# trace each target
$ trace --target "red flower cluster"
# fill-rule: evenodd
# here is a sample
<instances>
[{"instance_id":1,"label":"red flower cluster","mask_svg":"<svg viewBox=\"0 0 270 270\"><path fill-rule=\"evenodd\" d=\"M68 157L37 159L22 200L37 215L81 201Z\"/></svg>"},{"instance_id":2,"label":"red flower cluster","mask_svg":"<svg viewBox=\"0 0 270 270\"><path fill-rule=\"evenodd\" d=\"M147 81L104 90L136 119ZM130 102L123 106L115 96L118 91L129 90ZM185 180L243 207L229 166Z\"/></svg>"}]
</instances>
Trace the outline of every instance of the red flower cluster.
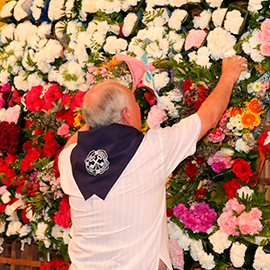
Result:
<instances>
[{"instance_id":1,"label":"red flower cluster","mask_svg":"<svg viewBox=\"0 0 270 270\"><path fill-rule=\"evenodd\" d=\"M5 121L4 121L0 123L0 152L5 155L8 153L12 155L16 153L17 149L17 146L19 142L21 128L18 126L13 122L9 123Z\"/></svg>"},{"instance_id":2,"label":"red flower cluster","mask_svg":"<svg viewBox=\"0 0 270 270\"><path fill-rule=\"evenodd\" d=\"M252 174L252 170L249 163L246 161L240 158L238 158L234 160L232 167L232 172L235 173L236 176L243 181L244 181L248 182L250 177Z\"/></svg>"},{"instance_id":3,"label":"red flower cluster","mask_svg":"<svg viewBox=\"0 0 270 270\"><path fill-rule=\"evenodd\" d=\"M241 185L240 181L236 178L230 181L226 182L223 183L223 186L227 195L229 199L229 200L234 198L236 197L236 193L237 191L241 186Z\"/></svg>"},{"instance_id":4,"label":"red flower cluster","mask_svg":"<svg viewBox=\"0 0 270 270\"><path fill-rule=\"evenodd\" d=\"M65 262L60 259L56 259L54 260L53 260L49 262L42 264L39 270L68 270L70 266L70 263L66 261Z\"/></svg>"},{"instance_id":5,"label":"red flower cluster","mask_svg":"<svg viewBox=\"0 0 270 270\"><path fill-rule=\"evenodd\" d=\"M52 220L58 225L64 228L70 228L71 218L70 208L69 201L69 197L65 195L60 203L59 207L59 211L55 213L55 215Z\"/></svg>"},{"instance_id":6,"label":"red flower cluster","mask_svg":"<svg viewBox=\"0 0 270 270\"><path fill-rule=\"evenodd\" d=\"M45 142L45 144L43 148L43 152L44 156L49 157L54 157L56 155L57 151L61 146L56 140L55 138L57 134L56 133L53 129L51 129L45 134L43 138Z\"/></svg>"},{"instance_id":7,"label":"red flower cluster","mask_svg":"<svg viewBox=\"0 0 270 270\"><path fill-rule=\"evenodd\" d=\"M195 83L190 79L186 79L182 84L184 92L183 91L183 96L187 104L189 105L193 104L195 110L197 111L208 96L210 92L209 89L208 89L203 86L201 86L197 87Z\"/></svg>"}]
</instances>

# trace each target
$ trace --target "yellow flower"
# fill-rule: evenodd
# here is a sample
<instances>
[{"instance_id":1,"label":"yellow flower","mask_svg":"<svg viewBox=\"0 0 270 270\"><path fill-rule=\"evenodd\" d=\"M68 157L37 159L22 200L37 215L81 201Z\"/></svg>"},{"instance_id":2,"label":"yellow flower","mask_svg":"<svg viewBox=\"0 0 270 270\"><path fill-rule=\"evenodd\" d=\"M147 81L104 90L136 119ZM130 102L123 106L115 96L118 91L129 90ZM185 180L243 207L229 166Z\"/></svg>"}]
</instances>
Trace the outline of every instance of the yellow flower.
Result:
<instances>
[{"instance_id":1,"label":"yellow flower","mask_svg":"<svg viewBox=\"0 0 270 270\"><path fill-rule=\"evenodd\" d=\"M251 112L246 112L242 114L241 120L245 128L247 128L251 130L255 127L259 126L260 122L261 124L260 114L256 114Z\"/></svg>"},{"instance_id":2,"label":"yellow flower","mask_svg":"<svg viewBox=\"0 0 270 270\"><path fill-rule=\"evenodd\" d=\"M82 123L83 117L81 113L78 109L76 109L74 110L76 115L74 119L74 127L79 128L84 124Z\"/></svg>"}]
</instances>

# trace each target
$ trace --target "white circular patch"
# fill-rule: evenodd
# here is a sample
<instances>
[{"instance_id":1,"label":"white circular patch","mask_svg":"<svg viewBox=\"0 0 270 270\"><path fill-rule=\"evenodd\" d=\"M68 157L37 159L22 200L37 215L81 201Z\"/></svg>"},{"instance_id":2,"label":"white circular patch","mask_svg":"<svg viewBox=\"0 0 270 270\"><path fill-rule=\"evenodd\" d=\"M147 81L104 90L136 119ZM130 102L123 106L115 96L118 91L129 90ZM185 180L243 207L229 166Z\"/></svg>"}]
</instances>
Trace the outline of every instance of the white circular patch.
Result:
<instances>
[{"instance_id":1,"label":"white circular patch","mask_svg":"<svg viewBox=\"0 0 270 270\"><path fill-rule=\"evenodd\" d=\"M84 159L86 169L89 174L95 176L99 174L102 174L109 169L109 165L110 163L108 160L108 156L105 150L102 150L100 149L96 151L94 150L90 151L85 160Z\"/></svg>"}]
</instances>

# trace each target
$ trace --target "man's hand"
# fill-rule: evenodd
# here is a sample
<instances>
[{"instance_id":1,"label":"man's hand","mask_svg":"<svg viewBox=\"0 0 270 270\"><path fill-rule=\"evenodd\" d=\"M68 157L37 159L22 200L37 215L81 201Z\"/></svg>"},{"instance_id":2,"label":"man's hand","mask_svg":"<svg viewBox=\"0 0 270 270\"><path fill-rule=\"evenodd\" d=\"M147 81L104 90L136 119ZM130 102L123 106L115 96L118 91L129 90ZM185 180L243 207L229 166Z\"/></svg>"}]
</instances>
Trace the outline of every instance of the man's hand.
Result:
<instances>
[{"instance_id":1,"label":"man's hand","mask_svg":"<svg viewBox=\"0 0 270 270\"><path fill-rule=\"evenodd\" d=\"M228 105L234 84L236 83L242 71L248 71L247 66L247 61L239 56L234 56L230 58L223 58L222 73L218 83L213 91L201 106L197 113L200 118L201 122L201 131L199 139L203 137L208 131L210 129L216 126L218 122Z\"/></svg>"},{"instance_id":2,"label":"man's hand","mask_svg":"<svg viewBox=\"0 0 270 270\"><path fill-rule=\"evenodd\" d=\"M76 133L69 138L65 146L63 147L65 148L72 144L77 143L78 136L78 132L81 131L85 131L89 130L89 126L88 128L87 124L84 124Z\"/></svg>"}]
</instances>

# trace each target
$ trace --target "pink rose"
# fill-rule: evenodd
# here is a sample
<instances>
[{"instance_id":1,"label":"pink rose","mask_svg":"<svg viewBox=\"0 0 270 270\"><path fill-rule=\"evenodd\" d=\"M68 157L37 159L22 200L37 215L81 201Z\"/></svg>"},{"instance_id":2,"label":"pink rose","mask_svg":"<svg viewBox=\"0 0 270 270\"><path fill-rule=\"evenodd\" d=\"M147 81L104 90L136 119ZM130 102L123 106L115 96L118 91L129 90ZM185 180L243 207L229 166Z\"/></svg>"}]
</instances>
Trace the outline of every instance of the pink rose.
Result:
<instances>
[{"instance_id":1,"label":"pink rose","mask_svg":"<svg viewBox=\"0 0 270 270\"><path fill-rule=\"evenodd\" d=\"M213 131L209 133L208 134L207 136L208 140L214 143L217 143L222 141L225 137L225 135L223 133L223 129L220 127L218 128Z\"/></svg>"},{"instance_id":2,"label":"pink rose","mask_svg":"<svg viewBox=\"0 0 270 270\"><path fill-rule=\"evenodd\" d=\"M188 50L194 46L194 47L199 48L203 42L205 38L206 34L207 33L203 30L199 30L191 29L188 33L187 38L186 36L185 46L185 50Z\"/></svg>"},{"instance_id":3,"label":"pink rose","mask_svg":"<svg viewBox=\"0 0 270 270\"><path fill-rule=\"evenodd\" d=\"M65 123L63 123L59 129L58 128L57 133L58 135L67 137L69 133L69 126Z\"/></svg>"}]
</instances>

